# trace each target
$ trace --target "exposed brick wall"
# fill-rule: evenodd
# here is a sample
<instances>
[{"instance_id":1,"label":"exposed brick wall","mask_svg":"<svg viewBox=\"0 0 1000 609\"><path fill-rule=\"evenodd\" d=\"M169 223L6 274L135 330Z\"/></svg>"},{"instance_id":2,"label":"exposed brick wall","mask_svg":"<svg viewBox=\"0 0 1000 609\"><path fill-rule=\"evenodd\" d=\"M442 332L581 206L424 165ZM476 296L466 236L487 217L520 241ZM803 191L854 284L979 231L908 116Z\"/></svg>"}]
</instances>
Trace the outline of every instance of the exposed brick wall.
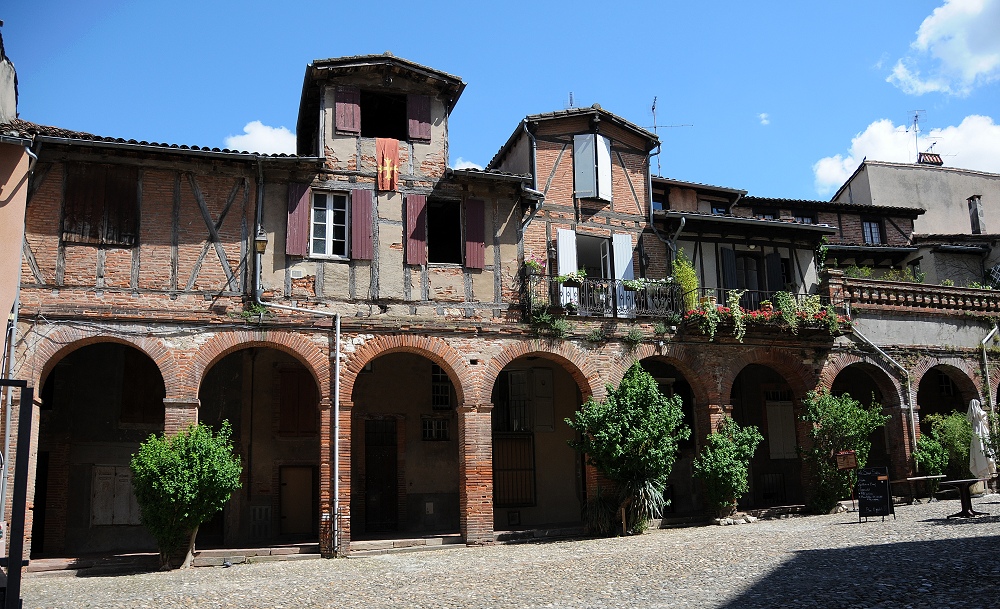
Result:
<instances>
[{"instance_id":1,"label":"exposed brick wall","mask_svg":"<svg viewBox=\"0 0 1000 609\"><path fill-rule=\"evenodd\" d=\"M493 521L492 425L491 420L492 404L466 405L459 406L459 426L460 528L467 544L478 545L493 543Z\"/></svg>"}]
</instances>

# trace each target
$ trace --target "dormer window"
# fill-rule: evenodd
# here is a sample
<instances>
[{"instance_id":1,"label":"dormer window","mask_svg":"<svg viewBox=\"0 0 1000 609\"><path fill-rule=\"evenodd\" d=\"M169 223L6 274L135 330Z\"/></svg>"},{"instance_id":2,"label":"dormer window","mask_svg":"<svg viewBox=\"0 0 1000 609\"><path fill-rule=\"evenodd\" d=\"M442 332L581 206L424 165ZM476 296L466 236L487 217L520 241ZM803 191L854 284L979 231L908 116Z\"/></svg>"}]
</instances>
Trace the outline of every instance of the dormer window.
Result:
<instances>
[{"instance_id":1,"label":"dormer window","mask_svg":"<svg viewBox=\"0 0 1000 609\"><path fill-rule=\"evenodd\" d=\"M390 138L402 141L430 142L431 137L431 101L429 96L397 94L380 91L362 90L356 87L338 86L335 92L335 118L336 132L340 134L376 138Z\"/></svg>"}]
</instances>

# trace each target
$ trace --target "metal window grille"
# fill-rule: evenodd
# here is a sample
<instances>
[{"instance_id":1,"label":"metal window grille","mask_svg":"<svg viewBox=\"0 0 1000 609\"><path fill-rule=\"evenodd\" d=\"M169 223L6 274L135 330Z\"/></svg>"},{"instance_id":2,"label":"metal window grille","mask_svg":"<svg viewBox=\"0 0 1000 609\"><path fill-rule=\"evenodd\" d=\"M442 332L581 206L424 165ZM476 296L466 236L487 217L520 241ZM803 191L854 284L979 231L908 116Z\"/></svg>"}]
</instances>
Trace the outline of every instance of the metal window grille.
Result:
<instances>
[{"instance_id":1,"label":"metal window grille","mask_svg":"<svg viewBox=\"0 0 1000 609\"><path fill-rule=\"evenodd\" d=\"M432 364L432 384L431 388L432 408L435 410L447 410L451 409L451 403L452 383L448 376L439 365Z\"/></svg>"},{"instance_id":2,"label":"metal window grille","mask_svg":"<svg viewBox=\"0 0 1000 609\"><path fill-rule=\"evenodd\" d=\"M534 437L533 433L522 433L518 434L501 434L493 437L493 447L494 500L496 507L521 507L532 506L536 504L535 482Z\"/></svg>"},{"instance_id":3,"label":"metal window grille","mask_svg":"<svg viewBox=\"0 0 1000 609\"><path fill-rule=\"evenodd\" d=\"M784 402L792 401L792 394L791 390L768 390L764 392L764 397L765 401Z\"/></svg>"},{"instance_id":4,"label":"metal window grille","mask_svg":"<svg viewBox=\"0 0 1000 609\"><path fill-rule=\"evenodd\" d=\"M864 242L867 244L877 245L882 243L882 236L880 223L876 221L863 221L862 223Z\"/></svg>"},{"instance_id":5,"label":"metal window grille","mask_svg":"<svg viewBox=\"0 0 1000 609\"><path fill-rule=\"evenodd\" d=\"M427 441L447 441L450 439L449 426L449 421L445 419L426 417L422 419L422 440Z\"/></svg>"}]
</instances>

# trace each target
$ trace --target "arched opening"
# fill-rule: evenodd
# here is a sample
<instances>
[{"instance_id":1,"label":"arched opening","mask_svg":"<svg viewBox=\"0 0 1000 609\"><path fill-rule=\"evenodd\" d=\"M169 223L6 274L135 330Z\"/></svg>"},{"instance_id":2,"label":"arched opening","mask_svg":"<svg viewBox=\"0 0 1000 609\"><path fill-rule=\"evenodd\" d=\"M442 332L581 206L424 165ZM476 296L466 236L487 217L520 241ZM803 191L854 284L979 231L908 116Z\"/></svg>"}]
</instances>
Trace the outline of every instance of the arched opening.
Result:
<instances>
[{"instance_id":1,"label":"arched opening","mask_svg":"<svg viewBox=\"0 0 1000 609\"><path fill-rule=\"evenodd\" d=\"M452 534L459 532L459 436L456 391L448 371L425 356L406 352L393 352L375 358L359 373L353 387L352 431L351 520L352 539L367 539L400 535Z\"/></svg>"},{"instance_id":2,"label":"arched opening","mask_svg":"<svg viewBox=\"0 0 1000 609\"><path fill-rule=\"evenodd\" d=\"M640 361L642 367L655 378L663 394L668 397L681 396L685 423L691 431L689 438L680 442L678 455L668 479L665 494L669 502L665 509L664 517L684 515L699 512L701 507L693 477L693 462L696 456L696 438L705 434L696 429L694 413L694 395L690 384L681 372L667 361L656 357L650 357Z\"/></svg>"},{"instance_id":3,"label":"arched opening","mask_svg":"<svg viewBox=\"0 0 1000 609\"><path fill-rule=\"evenodd\" d=\"M776 371L766 366L751 363L743 369L735 379L731 393L734 420L741 426L755 425L761 432L764 438L750 464L750 490L739 502L740 508L751 508L798 504L804 501L801 461L798 454L797 421L797 411L791 388L786 380Z\"/></svg>"},{"instance_id":4,"label":"arched opening","mask_svg":"<svg viewBox=\"0 0 1000 609\"><path fill-rule=\"evenodd\" d=\"M946 416L956 411L964 415L971 400L977 396L974 384L962 371L952 366L942 364L932 367L921 378L918 386L917 401L919 406L920 426L920 434L929 434L931 429L927 416L937 414Z\"/></svg>"},{"instance_id":5,"label":"arched opening","mask_svg":"<svg viewBox=\"0 0 1000 609\"><path fill-rule=\"evenodd\" d=\"M582 506L586 499L586 480L584 459L566 443L575 437L575 432L563 421L572 416L582 403L582 394L573 377L560 362L545 358L543 354L528 354L513 360L499 374L492 388L492 419L494 530L506 530L580 524Z\"/></svg>"},{"instance_id":6,"label":"arched opening","mask_svg":"<svg viewBox=\"0 0 1000 609\"><path fill-rule=\"evenodd\" d=\"M153 550L156 542L139 522L139 509L132 491L130 464L131 456L149 435L163 431L165 390L162 376L155 362L139 349L118 343L105 342L84 346L69 353L54 365L42 384L32 537L32 557L101 552L123 552Z\"/></svg>"},{"instance_id":7,"label":"arched opening","mask_svg":"<svg viewBox=\"0 0 1000 609\"><path fill-rule=\"evenodd\" d=\"M319 510L319 458L320 442L319 389L311 372L293 356L273 348L253 347L227 354L206 371L199 390L199 421L217 429L227 420L232 428L234 450L240 455L243 466L242 488L234 493L221 512L200 527L197 542L199 547L233 547L318 542Z\"/></svg>"},{"instance_id":8,"label":"arched opening","mask_svg":"<svg viewBox=\"0 0 1000 609\"><path fill-rule=\"evenodd\" d=\"M873 403L883 406L883 414L891 414L895 405L886 401L890 396L885 395L876 380L876 374L884 377L884 373L871 364L857 363L844 368L836 377L831 387L831 394L837 396L848 394L864 406L869 408ZM896 445L899 450L903 450L903 445L892 441L893 437L902 439L901 422L897 417L887 421L884 426L872 432L869 438L871 446L866 467L887 467L893 479L901 477L904 472L895 472L892 465L890 447Z\"/></svg>"}]
</instances>

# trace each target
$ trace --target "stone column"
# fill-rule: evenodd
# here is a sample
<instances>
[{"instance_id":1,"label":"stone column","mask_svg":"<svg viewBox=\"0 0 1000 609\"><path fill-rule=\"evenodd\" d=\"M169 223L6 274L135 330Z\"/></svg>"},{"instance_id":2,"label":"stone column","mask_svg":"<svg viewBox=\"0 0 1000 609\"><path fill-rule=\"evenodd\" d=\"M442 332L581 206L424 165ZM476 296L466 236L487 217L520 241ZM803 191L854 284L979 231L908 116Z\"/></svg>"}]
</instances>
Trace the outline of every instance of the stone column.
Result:
<instances>
[{"instance_id":1,"label":"stone column","mask_svg":"<svg viewBox=\"0 0 1000 609\"><path fill-rule=\"evenodd\" d=\"M463 404L458 409L459 439L459 485L460 507L460 529L468 545L492 544L494 540L493 533L494 516L493 507L492 448L491 418L493 404Z\"/></svg>"},{"instance_id":2,"label":"stone column","mask_svg":"<svg viewBox=\"0 0 1000 609\"><path fill-rule=\"evenodd\" d=\"M183 398L166 398L163 400L165 413L164 422L164 431L166 435L175 434L198 422L198 409L200 405L200 400L196 398Z\"/></svg>"}]
</instances>

